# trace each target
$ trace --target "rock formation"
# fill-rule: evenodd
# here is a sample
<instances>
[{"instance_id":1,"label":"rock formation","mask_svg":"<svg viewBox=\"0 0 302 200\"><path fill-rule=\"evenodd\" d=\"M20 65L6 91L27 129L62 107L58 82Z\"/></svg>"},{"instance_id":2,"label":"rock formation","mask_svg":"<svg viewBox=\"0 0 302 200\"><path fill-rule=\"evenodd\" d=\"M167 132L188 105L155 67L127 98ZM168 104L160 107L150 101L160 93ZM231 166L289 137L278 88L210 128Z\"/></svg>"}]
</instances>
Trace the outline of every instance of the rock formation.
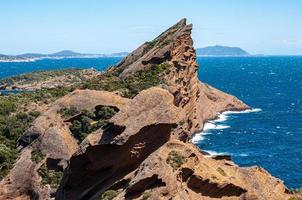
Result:
<instances>
[{"instance_id":1,"label":"rock formation","mask_svg":"<svg viewBox=\"0 0 302 200\"><path fill-rule=\"evenodd\" d=\"M51 104L18 141L21 156L9 174L0 184L0 199L49 199L54 198L59 200L114 199L164 199L170 200L199 199L281 200L290 198L293 194L277 179L260 167L241 168L229 160L212 158L206 155L190 142L194 134L202 129L205 122L216 117L218 113L228 110L242 110L250 108L236 98L199 81L197 77L197 69L196 56L191 35L192 25L187 25L185 18L150 42L146 42L115 66L109 69L106 73L117 74L121 80L141 71L150 69L156 65L165 64L169 66L159 85L141 91L132 99L122 97L116 92L85 90L77 90ZM115 108L119 111L110 119L107 124L91 133L82 141L77 140L70 130L70 120L78 116L72 116L68 119L62 117L60 109L74 107L78 110L94 111L99 106L110 106ZM43 164L50 169L65 172L59 186L53 187L48 184L42 184L41 176L38 172ZM36 164L30 158L36 150L42 152L45 157Z\"/></svg>"}]
</instances>

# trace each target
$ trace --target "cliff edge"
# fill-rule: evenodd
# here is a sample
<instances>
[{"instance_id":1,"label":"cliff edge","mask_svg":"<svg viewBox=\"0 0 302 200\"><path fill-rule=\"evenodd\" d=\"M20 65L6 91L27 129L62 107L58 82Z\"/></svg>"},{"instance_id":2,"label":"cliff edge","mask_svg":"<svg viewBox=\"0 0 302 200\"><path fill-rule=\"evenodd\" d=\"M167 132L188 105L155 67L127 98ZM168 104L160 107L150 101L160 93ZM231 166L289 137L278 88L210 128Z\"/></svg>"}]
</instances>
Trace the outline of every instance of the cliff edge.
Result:
<instances>
[{"instance_id":1,"label":"cliff edge","mask_svg":"<svg viewBox=\"0 0 302 200\"><path fill-rule=\"evenodd\" d=\"M50 104L18 141L20 156L10 173L0 183L0 199L57 199L61 200L112 199L170 200L224 199L252 200L256 199L271 200L289 199L293 194L284 186L283 182L275 178L260 167L241 168L229 160L217 160L206 155L190 142L195 133L202 130L204 123L208 120L216 118L218 113L228 110L244 110L250 107L234 97L199 81L197 75L198 66L191 36L192 25L187 25L185 18L153 40L145 43L132 52L118 64L108 69L104 74L85 84L86 88L93 88L102 90L78 89Z\"/></svg>"}]
</instances>

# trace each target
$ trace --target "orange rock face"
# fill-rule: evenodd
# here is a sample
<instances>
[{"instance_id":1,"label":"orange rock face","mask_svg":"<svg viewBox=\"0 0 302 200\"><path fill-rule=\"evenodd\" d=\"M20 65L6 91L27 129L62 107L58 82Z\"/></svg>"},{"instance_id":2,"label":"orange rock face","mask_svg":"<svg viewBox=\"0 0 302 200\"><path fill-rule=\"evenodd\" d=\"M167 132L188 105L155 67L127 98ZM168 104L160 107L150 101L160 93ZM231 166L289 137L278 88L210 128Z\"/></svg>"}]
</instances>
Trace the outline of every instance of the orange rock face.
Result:
<instances>
[{"instance_id":1,"label":"orange rock face","mask_svg":"<svg viewBox=\"0 0 302 200\"><path fill-rule=\"evenodd\" d=\"M204 154L190 142L194 133L201 131L205 122L216 117L219 112L230 110L243 110L249 107L236 98L199 81L197 75L198 66L191 36L192 25L187 25L185 18L173 26L152 41L142 45L114 67L107 72L118 72L120 78L124 79L134 73L163 63L168 64L169 68L160 85L142 91L132 99L123 98L117 94L103 91L77 90L55 102L35 121L33 125L20 140L21 156L11 172L1 183L0 198L7 199L11 197L23 199L34 194L39 199L49 199L53 197L60 200L71 200L102 199L110 194L111 199L197 200L201 199L278 200L289 199L293 194L287 190L282 181L275 178L263 169L258 167L241 168L229 160L212 158ZM110 119L108 126L91 133L80 145L73 137L66 123L58 113L59 108L72 106L82 109L93 110L97 105L113 106L118 108L119 112ZM59 187L55 192L46 186L41 184L41 179L36 171L44 161L53 161L65 171ZM32 149L38 149L48 156L38 166L29 159ZM26 164L27 169L22 176L21 166Z\"/></svg>"}]
</instances>

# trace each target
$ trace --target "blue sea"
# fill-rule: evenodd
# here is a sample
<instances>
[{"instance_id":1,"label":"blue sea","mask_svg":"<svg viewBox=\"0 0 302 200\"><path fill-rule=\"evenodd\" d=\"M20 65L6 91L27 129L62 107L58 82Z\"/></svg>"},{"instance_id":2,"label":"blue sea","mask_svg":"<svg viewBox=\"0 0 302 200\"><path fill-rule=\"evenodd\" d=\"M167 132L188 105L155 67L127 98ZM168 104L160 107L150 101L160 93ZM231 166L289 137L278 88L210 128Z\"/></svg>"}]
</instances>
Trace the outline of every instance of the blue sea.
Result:
<instances>
[{"instance_id":1,"label":"blue sea","mask_svg":"<svg viewBox=\"0 0 302 200\"><path fill-rule=\"evenodd\" d=\"M50 70L54 70L68 68L94 68L98 70L103 70L107 68L107 67L115 64L121 60L121 58L119 57L106 57L102 58L77 58L55 59L45 59L37 60L34 62L0 62L0 79L6 77L24 73L33 72L31 71Z\"/></svg>"},{"instance_id":2,"label":"blue sea","mask_svg":"<svg viewBox=\"0 0 302 200\"><path fill-rule=\"evenodd\" d=\"M259 165L267 170L275 176L285 181L285 184L290 188L295 188L302 187L302 172L301 168L302 164L302 57L296 56L274 56L270 57L210 57L198 58L198 62L200 66L198 74L201 80L215 87L238 97L254 109L250 112L235 113L229 112L221 114L218 120L207 123L206 128L199 136L194 139L196 145L212 154L229 154L236 163L241 166L246 166ZM85 58L71 59L65 59L53 60L47 59L34 62L14 63L0 63L0 78L37 70L42 70L59 69L72 67L85 68L94 68L98 70L103 70L107 67L116 63L122 58Z\"/></svg>"}]
</instances>

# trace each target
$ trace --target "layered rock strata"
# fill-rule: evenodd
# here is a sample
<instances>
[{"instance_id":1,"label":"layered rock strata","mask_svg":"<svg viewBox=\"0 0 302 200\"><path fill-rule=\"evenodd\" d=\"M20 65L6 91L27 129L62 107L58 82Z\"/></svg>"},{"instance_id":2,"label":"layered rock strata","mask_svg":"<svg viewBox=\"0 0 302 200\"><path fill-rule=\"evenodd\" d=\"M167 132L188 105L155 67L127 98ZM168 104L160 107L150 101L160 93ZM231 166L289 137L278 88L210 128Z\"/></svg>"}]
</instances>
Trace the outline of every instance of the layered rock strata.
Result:
<instances>
[{"instance_id":1,"label":"layered rock strata","mask_svg":"<svg viewBox=\"0 0 302 200\"><path fill-rule=\"evenodd\" d=\"M198 66L191 36L192 25L187 25L185 18L150 42L146 42L115 66L106 72L117 74L122 81L136 72L152 68L156 65L165 64L169 66L160 84L142 91L132 99L124 98L113 92L85 90L77 90L53 103L34 123L32 127L20 138L19 145L21 156L10 173L0 184L0 198L7 199L49 199L53 198L61 200L112 199L164 199L168 200L201 199L242 199L250 200L254 199L273 200L287 199L294 195L286 189L281 181L275 178L262 168L258 167L241 168L228 159L215 159L205 155L189 141L195 133L202 130L204 123L208 120L216 118L218 113L228 110L239 110L250 109L247 105L236 98L199 81L197 77ZM116 107L119 111L109 120L107 125L91 133L81 142L76 140L69 129L68 120L64 120L57 111L65 107L74 107L78 109L93 110L99 105ZM46 163L49 168L64 171L63 177L58 188L52 188L48 185L42 184L41 178L37 172L41 166ZM33 150L40 150L46 157L38 163L33 163L30 158ZM27 168L22 170L22 165Z\"/></svg>"}]
</instances>

